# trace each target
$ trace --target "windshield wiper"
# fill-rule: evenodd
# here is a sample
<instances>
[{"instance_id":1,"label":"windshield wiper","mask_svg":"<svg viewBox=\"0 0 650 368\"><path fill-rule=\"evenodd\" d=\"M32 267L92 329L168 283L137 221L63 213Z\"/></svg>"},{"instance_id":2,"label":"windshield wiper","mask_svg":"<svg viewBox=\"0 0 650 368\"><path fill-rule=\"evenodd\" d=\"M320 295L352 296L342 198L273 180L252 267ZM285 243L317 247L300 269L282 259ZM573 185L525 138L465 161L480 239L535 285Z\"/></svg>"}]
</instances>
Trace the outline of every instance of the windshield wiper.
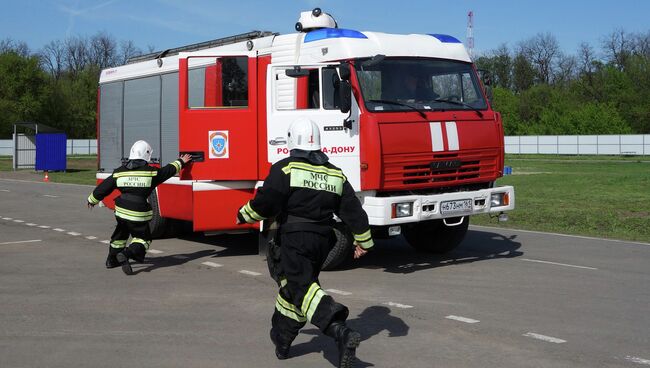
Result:
<instances>
[{"instance_id":1,"label":"windshield wiper","mask_svg":"<svg viewBox=\"0 0 650 368\"><path fill-rule=\"evenodd\" d=\"M408 104L390 100L375 99L367 100L367 102L369 102L387 104L401 106L407 107L419 113L422 117L426 119L427 117L425 113L420 109L414 106Z\"/></svg>"},{"instance_id":2,"label":"windshield wiper","mask_svg":"<svg viewBox=\"0 0 650 368\"><path fill-rule=\"evenodd\" d=\"M448 103L461 106L467 107L476 112L481 118L483 117L483 113L477 108L464 102L446 99L438 98L433 101L438 102Z\"/></svg>"}]
</instances>

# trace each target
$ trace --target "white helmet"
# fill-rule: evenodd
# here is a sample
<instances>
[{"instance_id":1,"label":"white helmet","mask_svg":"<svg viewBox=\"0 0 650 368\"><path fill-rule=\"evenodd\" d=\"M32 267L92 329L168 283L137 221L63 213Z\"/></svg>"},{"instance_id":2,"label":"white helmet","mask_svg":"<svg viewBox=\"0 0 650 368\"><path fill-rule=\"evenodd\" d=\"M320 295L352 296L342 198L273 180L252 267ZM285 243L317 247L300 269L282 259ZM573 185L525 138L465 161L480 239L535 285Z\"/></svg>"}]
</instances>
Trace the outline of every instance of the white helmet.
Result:
<instances>
[{"instance_id":1,"label":"white helmet","mask_svg":"<svg viewBox=\"0 0 650 368\"><path fill-rule=\"evenodd\" d=\"M130 151L129 160L139 159L144 160L148 162L151 160L152 150L151 146L147 142L143 140L139 140L134 143Z\"/></svg>"},{"instance_id":2,"label":"white helmet","mask_svg":"<svg viewBox=\"0 0 650 368\"><path fill-rule=\"evenodd\" d=\"M320 132L318 127L312 120L305 118L300 118L293 122L288 129L288 146L289 150L298 149L309 151L317 151L321 149L320 138Z\"/></svg>"}]
</instances>

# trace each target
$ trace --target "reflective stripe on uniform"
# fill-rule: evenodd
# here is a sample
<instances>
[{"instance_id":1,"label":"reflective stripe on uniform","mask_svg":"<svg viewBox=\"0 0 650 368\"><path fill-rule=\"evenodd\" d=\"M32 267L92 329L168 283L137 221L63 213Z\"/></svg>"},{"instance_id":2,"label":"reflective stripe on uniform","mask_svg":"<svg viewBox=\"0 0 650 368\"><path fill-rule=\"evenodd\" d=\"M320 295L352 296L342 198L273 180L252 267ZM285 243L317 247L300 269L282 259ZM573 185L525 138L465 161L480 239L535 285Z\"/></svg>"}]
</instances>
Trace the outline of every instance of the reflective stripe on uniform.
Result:
<instances>
[{"instance_id":1,"label":"reflective stripe on uniform","mask_svg":"<svg viewBox=\"0 0 650 368\"><path fill-rule=\"evenodd\" d=\"M354 238L355 241L364 249L368 249L375 245L374 244L374 243L371 236L371 231L369 230L361 234L353 234Z\"/></svg>"},{"instance_id":2,"label":"reflective stripe on uniform","mask_svg":"<svg viewBox=\"0 0 650 368\"><path fill-rule=\"evenodd\" d=\"M171 165L173 165L176 169L176 170L177 175L180 171L182 166L179 162L180 161L176 160L172 162L171 161Z\"/></svg>"},{"instance_id":3,"label":"reflective stripe on uniform","mask_svg":"<svg viewBox=\"0 0 650 368\"><path fill-rule=\"evenodd\" d=\"M244 209L250 217L257 221L261 221L265 219L264 217L260 215L255 211L254 211L250 205L250 200L244 207Z\"/></svg>"},{"instance_id":4,"label":"reflective stripe on uniform","mask_svg":"<svg viewBox=\"0 0 650 368\"><path fill-rule=\"evenodd\" d=\"M151 243L143 239L134 237L131 241L132 245L134 243L138 243L143 244L143 245L147 251L148 250Z\"/></svg>"},{"instance_id":5,"label":"reflective stripe on uniform","mask_svg":"<svg viewBox=\"0 0 650 368\"><path fill-rule=\"evenodd\" d=\"M374 241L371 239L368 240L363 242L358 242L362 249L368 249L374 246Z\"/></svg>"},{"instance_id":6,"label":"reflective stripe on uniform","mask_svg":"<svg viewBox=\"0 0 650 368\"><path fill-rule=\"evenodd\" d=\"M250 224L255 223L255 220L250 217L247 212L246 212L244 207L242 207L239 211L239 212L242 216L244 218L245 222Z\"/></svg>"},{"instance_id":7,"label":"reflective stripe on uniform","mask_svg":"<svg viewBox=\"0 0 650 368\"><path fill-rule=\"evenodd\" d=\"M116 206L115 207L115 216L123 219L137 222L142 221L148 221L152 219L153 214L152 210L142 212L129 210Z\"/></svg>"},{"instance_id":8,"label":"reflective stripe on uniform","mask_svg":"<svg viewBox=\"0 0 650 368\"><path fill-rule=\"evenodd\" d=\"M113 176L115 178L125 177L129 176L138 177L152 177L157 175L157 171L123 171L125 172L114 173Z\"/></svg>"},{"instance_id":9,"label":"reflective stripe on uniform","mask_svg":"<svg viewBox=\"0 0 650 368\"><path fill-rule=\"evenodd\" d=\"M327 295L320 287L317 283L312 283L308 291L303 299L303 302L301 308L302 313L306 316L310 322L323 296Z\"/></svg>"},{"instance_id":10,"label":"reflective stripe on uniform","mask_svg":"<svg viewBox=\"0 0 650 368\"><path fill-rule=\"evenodd\" d=\"M344 177L337 175L333 175L320 171L316 172L310 169L298 168L295 167L291 169L290 186L296 188L303 188L330 192L341 196L343 189L343 185L345 181Z\"/></svg>"},{"instance_id":11,"label":"reflective stripe on uniform","mask_svg":"<svg viewBox=\"0 0 650 368\"><path fill-rule=\"evenodd\" d=\"M110 242L110 246L113 248L120 249L124 248L126 246L127 240L114 240Z\"/></svg>"},{"instance_id":12,"label":"reflective stripe on uniform","mask_svg":"<svg viewBox=\"0 0 650 368\"><path fill-rule=\"evenodd\" d=\"M117 178L116 183L117 187L151 187L152 177L146 176L125 176Z\"/></svg>"},{"instance_id":13,"label":"reflective stripe on uniform","mask_svg":"<svg viewBox=\"0 0 650 368\"><path fill-rule=\"evenodd\" d=\"M92 193L91 193L88 198L89 199L87 199L89 203L94 204L98 204L100 201L96 199Z\"/></svg>"},{"instance_id":14,"label":"reflective stripe on uniform","mask_svg":"<svg viewBox=\"0 0 650 368\"><path fill-rule=\"evenodd\" d=\"M276 298L276 308L281 314L298 322L305 322L307 320L297 307L286 301L282 296L278 294Z\"/></svg>"},{"instance_id":15,"label":"reflective stripe on uniform","mask_svg":"<svg viewBox=\"0 0 650 368\"><path fill-rule=\"evenodd\" d=\"M371 231L369 230L361 234L352 234L354 235L354 239L359 242L363 242L368 240L371 239Z\"/></svg>"},{"instance_id":16,"label":"reflective stripe on uniform","mask_svg":"<svg viewBox=\"0 0 650 368\"><path fill-rule=\"evenodd\" d=\"M335 169L331 169L324 166L317 166L306 163L298 162L291 162L281 170L286 174L289 174L293 168L297 168L309 171L340 177L345 181L346 179L345 175L343 174L341 170Z\"/></svg>"}]
</instances>

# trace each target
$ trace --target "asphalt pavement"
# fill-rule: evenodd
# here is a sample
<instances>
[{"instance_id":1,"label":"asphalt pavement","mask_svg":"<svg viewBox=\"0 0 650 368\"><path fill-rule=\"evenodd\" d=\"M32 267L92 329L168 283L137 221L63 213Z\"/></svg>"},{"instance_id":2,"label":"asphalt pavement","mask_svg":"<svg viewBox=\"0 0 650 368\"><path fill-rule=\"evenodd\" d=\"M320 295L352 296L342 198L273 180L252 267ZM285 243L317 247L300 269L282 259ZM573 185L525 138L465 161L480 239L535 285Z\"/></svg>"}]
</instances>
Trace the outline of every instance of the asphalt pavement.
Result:
<instances>
[{"instance_id":1,"label":"asphalt pavement","mask_svg":"<svg viewBox=\"0 0 650 368\"><path fill-rule=\"evenodd\" d=\"M126 276L118 269L105 270L104 263L115 218L106 208L87 209L84 201L93 187L0 179L0 367L333 367L336 359L336 346L313 326L307 325L294 343L289 360L277 361L268 335L276 290L253 238L239 235L199 236L155 240L144 264L134 265L135 276ZM377 242L376 250L342 270L321 273L322 288L351 309L349 324L363 335L357 367L650 367L650 244L616 241L473 226L460 248L442 257L414 251L401 237Z\"/></svg>"}]
</instances>

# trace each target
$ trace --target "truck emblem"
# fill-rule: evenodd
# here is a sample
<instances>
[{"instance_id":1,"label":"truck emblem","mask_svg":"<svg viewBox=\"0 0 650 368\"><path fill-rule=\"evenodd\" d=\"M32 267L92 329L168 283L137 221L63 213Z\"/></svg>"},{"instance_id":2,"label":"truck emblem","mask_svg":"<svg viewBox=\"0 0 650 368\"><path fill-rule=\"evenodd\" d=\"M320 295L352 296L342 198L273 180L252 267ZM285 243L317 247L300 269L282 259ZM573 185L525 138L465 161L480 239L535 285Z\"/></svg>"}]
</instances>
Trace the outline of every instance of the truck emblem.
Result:
<instances>
[{"instance_id":1,"label":"truck emblem","mask_svg":"<svg viewBox=\"0 0 650 368\"><path fill-rule=\"evenodd\" d=\"M209 158L228 158L229 156L228 131L209 131Z\"/></svg>"}]
</instances>

